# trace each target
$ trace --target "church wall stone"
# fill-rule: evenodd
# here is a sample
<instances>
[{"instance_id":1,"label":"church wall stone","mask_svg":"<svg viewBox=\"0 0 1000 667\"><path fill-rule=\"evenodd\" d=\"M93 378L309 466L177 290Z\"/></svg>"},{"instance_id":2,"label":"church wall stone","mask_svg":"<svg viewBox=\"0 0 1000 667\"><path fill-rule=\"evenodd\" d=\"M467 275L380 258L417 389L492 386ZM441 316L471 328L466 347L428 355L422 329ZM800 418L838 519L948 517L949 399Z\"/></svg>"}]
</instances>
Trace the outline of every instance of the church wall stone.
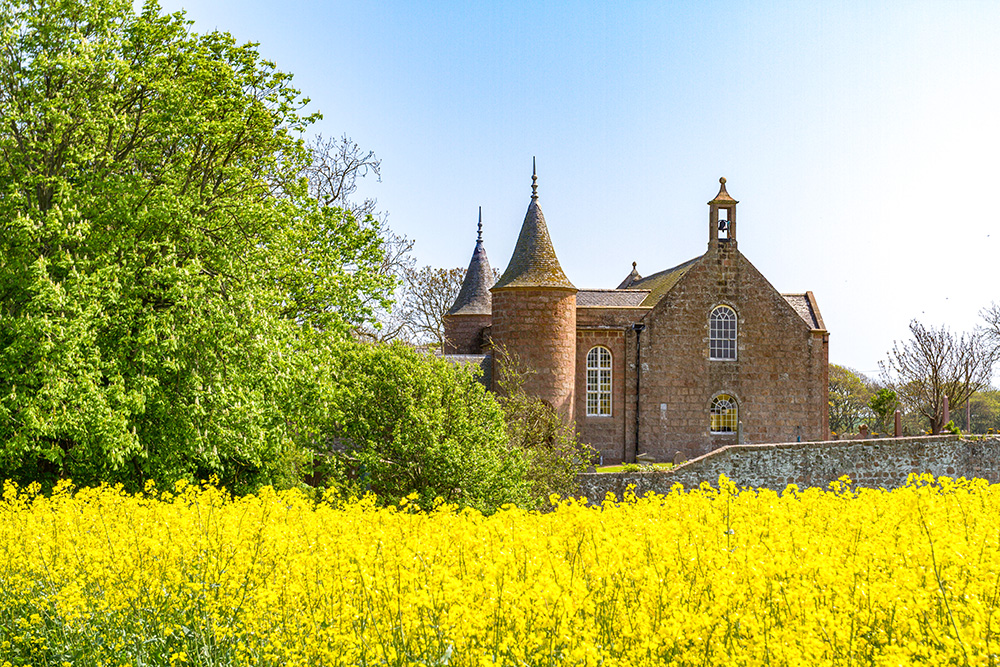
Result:
<instances>
[{"instance_id":1,"label":"church wall stone","mask_svg":"<svg viewBox=\"0 0 1000 667\"><path fill-rule=\"evenodd\" d=\"M445 334L443 349L443 354L482 354L484 345L484 329L491 324L491 315L446 315L443 319Z\"/></svg>"},{"instance_id":2,"label":"church wall stone","mask_svg":"<svg viewBox=\"0 0 1000 667\"><path fill-rule=\"evenodd\" d=\"M717 243L654 308L646 320L642 367L639 431L639 453L648 453L660 460L689 459L737 441L737 433L711 433L709 410L713 397L724 393L736 399L745 442L770 442L826 439L825 334L818 336L732 244ZM737 359L712 361L709 357L709 317L714 306L728 305L737 312Z\"/></svg>"},{"instance_id":3,"label":"church wall stone","mask_svg":"<svg viewBox=\"0 0 1000 667\"><path fill-rule=\"evenodd\" d=\"M515 356L520 364L531 371L525 381L525 391L547 401L569 422L574 416L575 371L576 363L576 291L550 288L505 288L493 292L491 338L494 350L494 364L501 363L502 350ZM496 369L493 375L495 382L498 375Z\"/></svg>"}]
</instances>

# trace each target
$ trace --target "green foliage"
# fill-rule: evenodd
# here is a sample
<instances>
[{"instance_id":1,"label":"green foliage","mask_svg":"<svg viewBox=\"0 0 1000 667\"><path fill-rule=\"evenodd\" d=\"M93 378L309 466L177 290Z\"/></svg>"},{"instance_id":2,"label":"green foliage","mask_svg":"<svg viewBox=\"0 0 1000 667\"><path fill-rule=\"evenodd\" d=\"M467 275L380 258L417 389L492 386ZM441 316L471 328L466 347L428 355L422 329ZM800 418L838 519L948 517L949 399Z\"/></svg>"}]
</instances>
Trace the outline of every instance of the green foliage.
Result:
<instances>
[{"instance_id":1,"label":"green foliage","mask_svg":"<svg viewBox=\"0 0 1000 667\"><path fill-rule=\"evenodd\" d=\"M959 427L954 423L954 420L949 420L942 428L942 432L944 432L955 435L961 435L961 431Z\"/></svg>"},{"instance_id":2,"label":"green foliage","mask_svg":"<svg viewBox=\"0 0 1000 667\"><path fill-rule=\"evenodd\" d=\"M498 400L504 412L510 446L518 451L523 452L528 464L527 476L531 486L531 494L535 505L541 507L548 504L550 495L555 494L564 497L575 495L577 489L577 475L586 471L596 453L590 445L578 441L577 435L572 427L564 422L552 407L540 399L525 392L523 385L529 372L516 357L502 349L493 351L498 357L497 370Z\"/></svg>"},{"instance_id":3,"label":"green foliage","mask_svg":"<svg viewBox=\"0 0 1000 667\"><path fill-rule=\"evenodd\" d=\"M871 392L870 381L860 373L850 368L830 363L829 370L829 421L831 430L840 433L852 432L869 417L868 403Z\"/></svg>"},{"instance_id":4,"label":"green foliage","mask_svg":"<svg viewBox=\"0 0 1000 667\"><path fill-rule=\"evenodd\" d=\"M971 421L970 432L982 434L1000 431L1000 391L989 389L972 395L970 402Z\"/></svg>"},{"instance_id":5,"label":"green foliage","mask_svg":"<svg viewBox=\"0 0 1000 667\"><path fill-rule=\"evenodd\" d=\"M325 406L326 413L312 420L316 431L308 436L315 443L317 471L324 483L341 484L351 495L370 490L384 503L395 503L414 493L420 507L431 508L437 499L490 512L507 503L529 503L526 462L521 452L508 446L503 413L470 369L418 352L402 344L379 345L347 342L339 344L328 358L327 379L315 389L322 394L313 404Z\"/></svg>"},{"instance_id":6,"label":"green foliage","mask_svg":"<svg viewBox=\"0 0 1000 667\"><path fill-rule=\"evenodd\" d=\"M899 402L896 392L888 388L881 388L868 400L868 406L876 420L875 431L886 433L893 431L895 427L894 424L890 427L890 420L894 420L895 411L899 408Z\"/></svg>"},{"instance_id":7,"label":"green foliage","mask_svg":"<svg viewBox=\"0 0 1000 667\"><path fill-rule=\"evenodd\" d=\"M297 136L314 118L298 113L304 103L286 75L225 33L193 34L181 14L162 16L152 2L137 16L129 0L70 0L27 3L0 0L0 255L0 474L24 480L71 477L80 484L115 480L135 489L148 477L162 482L213 475L236 491L283 479L299 460L288 416L306 411L291 388L314 376L313 353L369 315L372 302L384 301L393 282L375 269L382 255L377 226L310 199L302 173L309 157Z\"/></svg>"}]
</instances>

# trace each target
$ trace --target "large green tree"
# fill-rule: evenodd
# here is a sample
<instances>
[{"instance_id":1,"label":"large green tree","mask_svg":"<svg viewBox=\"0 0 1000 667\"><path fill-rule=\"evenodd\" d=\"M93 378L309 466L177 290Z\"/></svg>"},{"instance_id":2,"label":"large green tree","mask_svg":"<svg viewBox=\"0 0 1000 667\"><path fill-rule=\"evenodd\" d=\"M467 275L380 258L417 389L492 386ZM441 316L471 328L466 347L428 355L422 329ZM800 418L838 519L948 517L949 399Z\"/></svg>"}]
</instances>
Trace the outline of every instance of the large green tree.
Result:
<instances>
[{"instance_id":1,"label":"large green tree","mask_svg":"<svg viewBox=\"0 0 1000 667\"><path fill-rule=\"evenodd\" d=\"M71 476L81 482L216 475L235 487L273 480L282 461L295 455L296 424L288 415L304 413L292 388L316 372L303 350L319 347L361 323L392 288L391 279L376 270L382 256L378 222L359 223L351 214L310 197L304 176L311 157L299 137L314 117L301 114L304 101L285 75L260 57L253 45L239 45L226 33L195 34L181 14L163 15L153 2L136 13L130 0L0 0L0 474L19 476Z\"/></svg>"}]
</instances>

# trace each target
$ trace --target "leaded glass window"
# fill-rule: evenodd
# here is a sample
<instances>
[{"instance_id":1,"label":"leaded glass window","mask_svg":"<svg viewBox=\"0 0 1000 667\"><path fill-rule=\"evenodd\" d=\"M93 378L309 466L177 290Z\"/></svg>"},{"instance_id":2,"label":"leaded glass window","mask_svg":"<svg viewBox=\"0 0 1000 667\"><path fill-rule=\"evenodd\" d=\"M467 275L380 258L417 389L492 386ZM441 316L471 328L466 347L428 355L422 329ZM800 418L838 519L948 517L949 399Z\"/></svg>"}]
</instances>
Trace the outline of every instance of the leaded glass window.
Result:
<instances>
[{"instance_id":1,"label":"leaded glass window","mask_svg":"<svg viewBox=\"0 0 1000 667\"><path fill-rule=\"evenodd\" d=\"M721 394L713 398L710 411L711 419L711 425L710 429L712 433L728 433L737 431L738 419L738 408L735 400L729 395Z\"/></svg>"},{"instance_id":2,"label":"leaded glass window","mask_svg":"<svg viewBox=\"0 0 1000 667\"><path fill-rule=\"evenodd\" d=\"M737 326L737 319L735 311L727 306L718 306L712 312L710 318L710 359L721 360L736 360Z\"/></svg>"},{"instance_id":3,"label":"leaded glass window","mask_svg":"<svg viewBox=\"0 0 1000 667\"><path fill-rule=\"evenodd\" d=\"M587 408L586 415L591 416L611 416L612 355L606 347L596 346L589 351L587 357Z\"/></svg>"}]
</instances>

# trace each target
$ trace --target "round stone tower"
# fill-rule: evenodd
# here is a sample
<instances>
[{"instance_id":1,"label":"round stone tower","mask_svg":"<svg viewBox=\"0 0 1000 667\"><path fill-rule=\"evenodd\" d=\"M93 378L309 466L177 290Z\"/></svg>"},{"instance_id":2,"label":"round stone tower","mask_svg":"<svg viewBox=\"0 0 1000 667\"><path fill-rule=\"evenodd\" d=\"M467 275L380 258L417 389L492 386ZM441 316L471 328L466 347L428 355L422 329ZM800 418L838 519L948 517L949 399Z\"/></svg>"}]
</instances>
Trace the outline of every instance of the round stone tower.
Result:
<instances>
[{"instance_id":1,"label":"round stone tower","mask_svg":"<svg viewBox=\"0 0 1000 667\"><path fill-rule=\"evenodd\" d=\"M491 309L492 299L490 289L494 281L494 274L487 257L482 238L482 214L480 206L477 242L459 294L455 302L443 318L445 338L442 350L444 354L479 354L483 352L484 342L484 331L491 323Z\"/></svg>"},{"instance_id":2,"label":"round stone tower","mask_svg":"<svg viewBox=\"0 0 1000 667\"><path fill-rule=\"evenodd\" d=\"M528 371L524 387L525 391L549 402L567 422L573 418L575 374L576 324L576 289L563 272L556 256L538 200L537 189L537 176L533 167L531 200L510 262L502 276L492 289L492 324L490 336L493 348L494 368L494 383L502 377L502 364L511 363Z\"/></svg>"}]
</instances>

